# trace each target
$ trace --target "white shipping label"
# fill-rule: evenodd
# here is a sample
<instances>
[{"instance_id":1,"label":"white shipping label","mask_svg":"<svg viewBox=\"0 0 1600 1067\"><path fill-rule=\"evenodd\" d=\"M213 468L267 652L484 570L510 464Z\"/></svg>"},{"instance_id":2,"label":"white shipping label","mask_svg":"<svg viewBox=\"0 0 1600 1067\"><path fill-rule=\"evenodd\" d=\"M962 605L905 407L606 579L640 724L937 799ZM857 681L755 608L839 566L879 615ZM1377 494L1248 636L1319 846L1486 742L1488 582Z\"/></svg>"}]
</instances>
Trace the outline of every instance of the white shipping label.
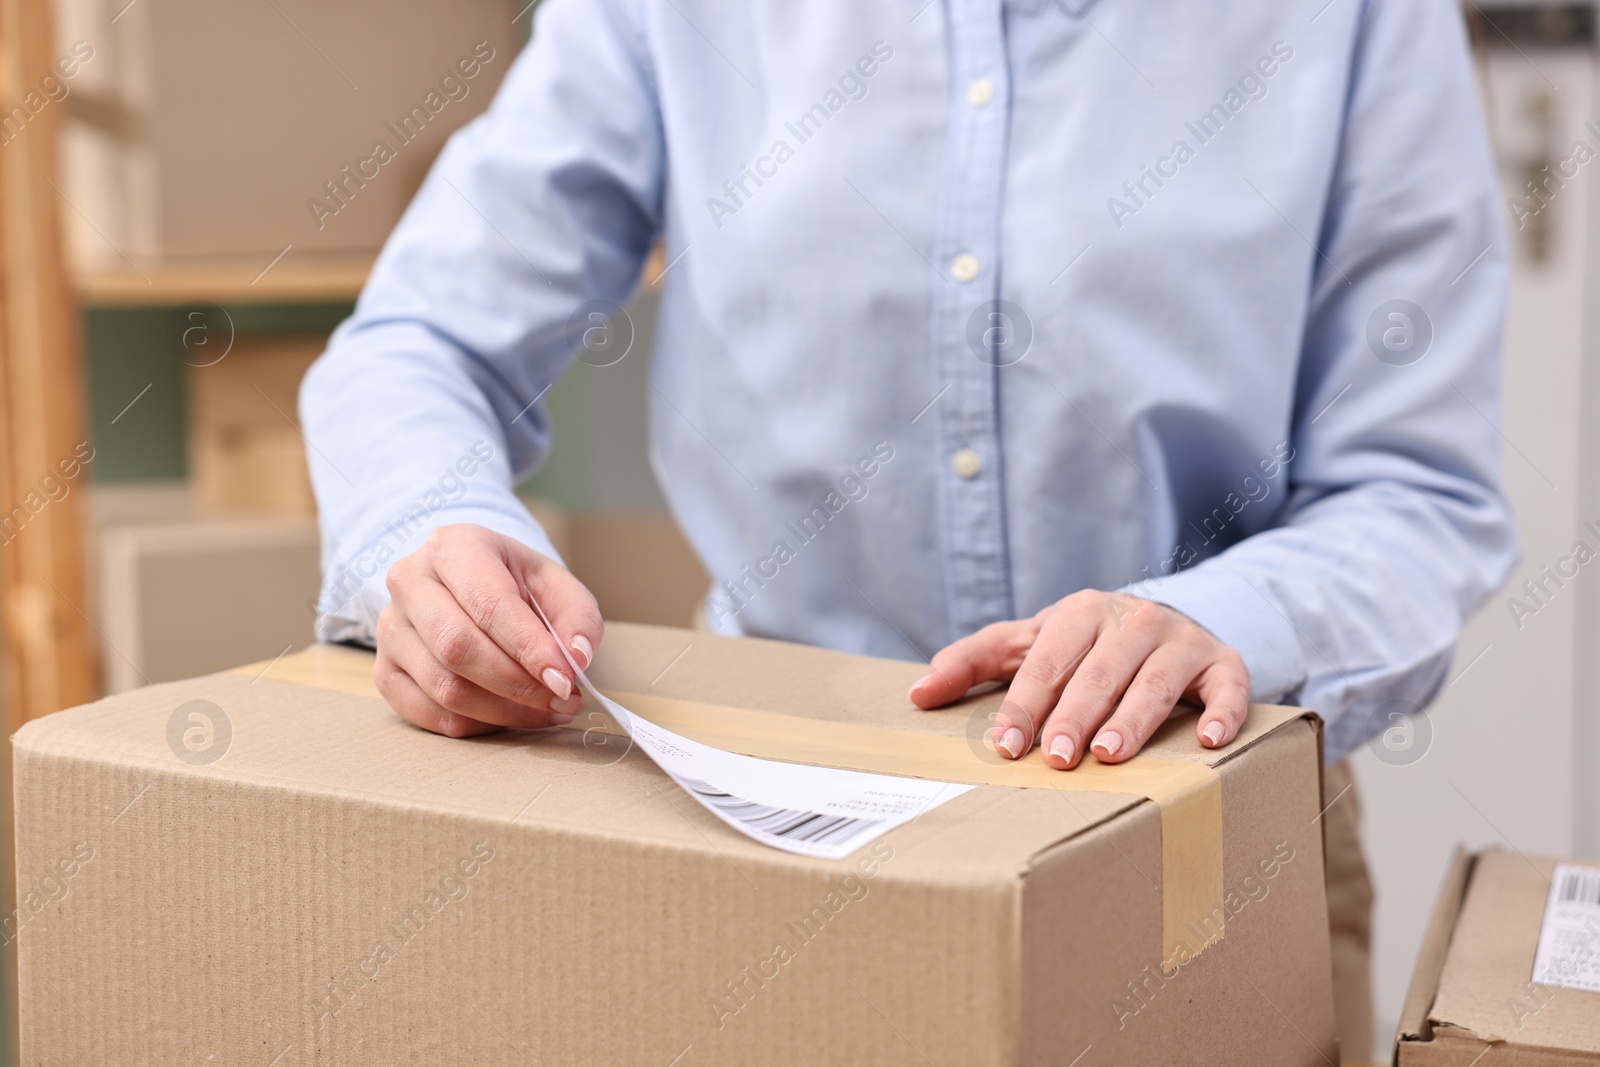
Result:
<instances>
[{"instance_id":1,"label":"white shipping label","mask_svg":"<svg viewBox=\"0 0 1600 1067\"><path fill-rule=\"evenodd\" d=\"M1547 899L1536 951L1532 979L1537 984L1600 993L1600 868L1557 863Z\"/></svg>"},{"instance_id":2,"label":"white shipping label","mask_svg":"<svg viewBox=\"0 0 1600 1067\"><path fill-rule=\"evenodd\" d=\"M731 827L764 844L793 853L827 859L843 859L875 839L975 787L969 785L773 761L725 751L673 733L628 710L598 691L564 648L562 652L588 696L599 702L652 760L700 804ZM543 611L530 596L528 601L547 624Z\"/></svg>"}]
</instances>

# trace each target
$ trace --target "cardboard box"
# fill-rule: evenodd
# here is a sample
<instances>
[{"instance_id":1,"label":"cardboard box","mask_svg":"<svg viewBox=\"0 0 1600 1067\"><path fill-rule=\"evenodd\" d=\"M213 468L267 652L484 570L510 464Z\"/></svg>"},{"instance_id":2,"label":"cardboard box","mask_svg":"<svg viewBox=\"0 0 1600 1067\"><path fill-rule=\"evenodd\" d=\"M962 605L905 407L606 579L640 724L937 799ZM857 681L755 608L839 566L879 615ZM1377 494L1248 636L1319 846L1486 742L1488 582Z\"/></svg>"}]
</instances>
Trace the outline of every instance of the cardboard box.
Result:
<instances>
[{"instance_id":1,"label":"cardboard box","mask_svg":"<svg viewBox=\"0 0 1600 1067\"><path fill-rule=\"evenodd\" d=\"M63 223L80 261L122 269L123 259L247 260L264 266L291 246L290 259L378 251L449 135L486 108L520 47L528 22L522 1L474 0L328 4L307 0L279 0L266 4L222 4L193 0L147 0L129 5L92 0L67 0L59 6L58 55L81 38L91 56L76 65L64 105L70 118L64 137L64 193L83 212L63 212Z\"/></svg>"},{"instance_id":2,"label":"cardboard box","mask_svg":"<svg viewBox=\"0 0 1600 1067\"><path fill-rule=\"evenodd\" d=\"M698 608L710 585L710 579L673 517L665 511L612 512L573 510L547 498L526 495L519 497L544 530L570 571L592 592L606 620L694 628Z\"/></svg>"},{"instance_id":3,"label":"cardboard box","mask_svg":"<svg viewBox=\"0 0 1600 1067\"><path fill-rule=\"evenodd\" d=\"M1534 960L1556 860L1494 849L1475 854L1458 849L1451 863L1420 952L1396 1038L1395 1063L1400 1067L1563 1067L1600 1064L1600 993L1533 982Z\"/></svg>"},{"instance_id":4,"label":"cardboard box","mask_svg":"<svg viewBox=\"0 0 1600 1067\"><path fill-rule=\"evenodd\" d=\"M154 682L167 682L222 669L249 660L269 658L313 642L314 611L320 579L318 530L310 518L266 518L207 520L113 527L97 533L96 595L106 691L114 694Z\"/></svg>"},{"instance_id":5,"label":"cardboard box","mask_svg":"<svg viewBox=\"0 0 1600 1067\"><path fill-rule=\"evenodd\" d=\"M316 512L303 440L297 421L297 398L300 381L327 343L322 335L267 335L235 338L225 356L215 362L189 367L190 409L189 446L191 473L200 505L212 511L312 515Z\"/></svg>"},{"instance_id":6,"label":"cardboard box","mask_svg":"<svg viewBox=\"0 0 1600 1067\"><path fill-rule=\"evenodd\" d=\"M648 514L570 513L568 519L568 545L562 552L571 570L594 595L605 617L634 622L692 627L695 613L711 584L706 571L669 513Z\"/></svg>"},{"instance_id":7,"label":"cardboard box","mask_svg":"<svg viewBox=\"0 0 1600 1067\"><path fill-rule=\"evenodd\" d=\"M22 1045L26 1062L349 1064L424 1062L590 1065L1209 1064L1318 1067L1336 1060L1320 825L1320 724L1309 712L1258 706L1237 742L1215 753L1194 743L1192 717L1170 723L1114 785L1177 768L1216 782L1220 833L1163 836L1169 808L1128 793L981 785L839 862L807 859L761 846L726 828L585 712L571 728L455 741L405 726L372 692L368 653L320 647L270 666L146 688L29 723L15 736ZM1053 774L1037 758L997 767L971 742L1000 700L994 693L940 713L917 712L904 697L918 665L660 627L612 625L593 670L606 691L707 711L713 722L773 724L804 740L858 731L904 740L906 752L965 753L979 781L1003 772L1029 782ZM1168 863L1168 849L1215 852L1221 933L1163 975L1164 893L1188 876Z\"/></svg>"}]
</instances>

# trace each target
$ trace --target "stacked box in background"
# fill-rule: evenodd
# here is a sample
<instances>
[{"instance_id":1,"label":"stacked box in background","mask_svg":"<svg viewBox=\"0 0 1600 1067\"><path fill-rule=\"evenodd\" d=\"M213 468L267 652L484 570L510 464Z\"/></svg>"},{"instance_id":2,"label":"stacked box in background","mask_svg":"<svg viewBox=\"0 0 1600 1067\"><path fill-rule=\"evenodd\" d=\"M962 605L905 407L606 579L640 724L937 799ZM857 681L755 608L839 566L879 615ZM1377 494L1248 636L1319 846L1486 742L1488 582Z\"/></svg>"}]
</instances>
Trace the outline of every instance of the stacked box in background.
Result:
<instances>
[{"instance_id":1,"label":"stacked box in background","mask_svg":"<svg viewBox=\"0 0 1600 1067\"><path fill-rule=\"evenodd\" d=\"M227 354L211 364L190 367L190 472L200 504L211 511L314 515L315 507L306 460L305 444L298 425L297 397L301 379L327 343L324 336L272 335L236 338Z\"/></svg>"},{"instance_id":2,"label":"stacked box in background","mask_svg":"<svg viewBox=\"0 0 1600 1067\"><path fill-rule=\"evenodd\" d=\"M99 535L99 606L105 691L116 694L145 684L170 681L229 664L275 656L311 643L319 578L317 529L310 518L262 517L131 525L106 529Z\"/></svg>"},{"instance_id":3,"label":"stacked box in background","mask_svg":"<svg viewBox=\"0 0 1600 1067\"><path fill-rule=\"evenodd\" d=\"M58 46L66 55L78 41L91 56L68 82L64 105L73 119L63 136L65 194L79 210L63 214L77 262L93 267L127 269L128 261L250 258L263 264L292 245L295 255L372 254L381 245L449 134L486 106L513 59L528 22L508 0L400 0L380 6L284 0L263 4L220 4L191 0L64 0L58 16ZM365 166L378 142L389 144L393 159ZM320 201L331 216L308 206Z\"/></svg>"}]
</instances>

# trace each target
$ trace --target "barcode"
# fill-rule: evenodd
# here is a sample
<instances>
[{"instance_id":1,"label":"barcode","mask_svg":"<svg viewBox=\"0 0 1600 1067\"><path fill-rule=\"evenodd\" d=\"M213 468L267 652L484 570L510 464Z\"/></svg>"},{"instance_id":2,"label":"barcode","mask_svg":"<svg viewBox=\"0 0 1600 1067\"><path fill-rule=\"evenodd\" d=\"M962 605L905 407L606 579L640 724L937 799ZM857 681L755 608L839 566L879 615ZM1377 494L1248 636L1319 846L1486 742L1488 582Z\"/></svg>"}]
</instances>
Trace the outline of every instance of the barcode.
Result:
<instances>
[{"instance_id":1,"label":"barcode","mask_svg":"<svg viewBox=\"0 0 1600 1067\"><path fill-rule=\"evenodd\" d=\"M794 841L840 844L880 824L883 820L828 815L796 809L774 807L745 800L697 779L679 778L682 785L728 816L763 834Z\"/></svg>"},{"instance_id":2,"label":"barcode","mask_svg":"<svg viewBox=\"0 0 1600 1067\"><path fill-rule=\"evenodd\" d=\"M1600 906L1600 869L1591 868L1567 867L1563 872L1559 889L1559 900L1563 903L1579 903Z\"/></svg>"}]
</instances>

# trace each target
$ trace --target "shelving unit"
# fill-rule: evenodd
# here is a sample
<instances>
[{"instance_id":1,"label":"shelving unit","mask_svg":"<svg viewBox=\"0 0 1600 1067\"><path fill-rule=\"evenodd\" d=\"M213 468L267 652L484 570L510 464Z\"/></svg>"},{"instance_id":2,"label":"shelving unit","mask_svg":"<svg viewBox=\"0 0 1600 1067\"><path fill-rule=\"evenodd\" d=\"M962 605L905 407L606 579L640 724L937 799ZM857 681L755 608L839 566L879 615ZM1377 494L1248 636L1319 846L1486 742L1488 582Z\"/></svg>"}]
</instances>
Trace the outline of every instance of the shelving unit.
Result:
<instances>
[{"instance_id":1,"label":"shelving unit","mask_svg":"<svg viewBox=\"0 0 1600 1067\"><path fill-rule=\"evenodd\" d=\"M97 697L98 678L89 619L83 609L86 592L80 494L51 499L39 485L83 439L83 379L77 306L67 277L59 226L57 132L61 109L44 108L0 153L0 410L0 519L14 518L0 553L0 583L5 588L6 734L32 717ZM50 6L27 0L0 0L0 100L21 100L30 90L28 72L49 68L54 47Z\"/></svg>"},{"instance_id":2,"label":"shelving unit","mask_svg":"<svg viewBox=\"0 0 1600 1067\"><path fill-rule=\"evenodd\" d=\"M7 736L35 717L96 699L102 691L101 644L88 561L88 483L94 470L86 469L47 494L39 483L118 412L99 417L90 398L89 349L97 337L121 332L118 363L137 353L141 341L127 326L151 323L167 309L202 303L230 308L246 330L280 318L292 328L325 329L359 293L372 267L372 255L319 255L298 247L259 257L155 262L135 257L101 269L74 272L61 227L75 213L61 169L62 135L72 113L66 106L47 106L0 149L0 522L21 505L27 521L0 532L0 593L4 599L0 702ZM36 0L0 0L0 111L22 101L58 54L54 5ZM0 943L0 1062L15 1062L16 1000L14 943ZM7 745L0 772L0 849L13 856L10 804L10 749ZM0 916L10 916L16 906L14 878L0 879ZM155 408L181 424L182 390L168 389L167 408ZM183 367L162 367L178 385ZM126 417L116 429L131 429Z\"/></svg>"},{"instance_id":3,"label":"shelving unit","mask_svg":"<svg viewBox=\"0 0 1600 1067\"><path fill-rule=\"evenodd\" d=\"M173 306L203 302L220 304L339 302L355 300L373 267L371 257L294 257L292 250L280 260L272 263L220 260L131 265L123 269L83 272L71 279L79 303L86 307L136 307Z\"/></svg>"},{"instance_id":4,"label":"shelving unit","mask_svg":"<svg viewBox=\"0 0 1600 1067\"><path fill-rule=\"evenodd\" d=\"M198 0L0 0L0 114L34 90L69 38L92 40L94 55L64 95L36 112L20 134L0 143L0 518L83 440L99 453L64 494L29 516L24 536L0 545L0 588L4 606L0 710L8 735L32 718L99 698L118 658L108 645L121 630L101 599L111 538L156 521L207 523L218 517L195 488L196 424L215 429L226 404L211 400L221 374L197 381L172 332L195 304L222 309L239 336L262 347L323 336L348 314L372 270L374 253L452 129L488 102L528 31L524 0L473 0L446 8L416 0L373 6L368 18L332 18L312 32L311 0L225 10ZM482 39L494 42L495 56L427 132L325 232L304 222L306 198L398 113L402 114ZM642 460L643 440L609 434L606 457L627 445L627 475L605 500L577 499L607 513L573 518L590 546L670 541L683 587L703 586L692 553L678 542ZM569 439L587 443L595 421L579 415L603 404L642 434L647 364L636 358L626 368L565 383L552 396ZM0 1064L14 1061L15 948L0 941ZM0 764L0 850L12 855L8 754ZM291 389L262 399L295 424ZM0 917L15 907L13 878L0 880ZM546 470L550 486L587 485L588 478ZM240 344L224 370L240 372L252 345ZM650 595L673 603L687 595L675 585ZM583 448L567 448L567 466L588 462ZM644 276L656 280L665 266L658 252ZM176 627L143 627L181 643ZM617 604L640 583L618 581ZM163 589L192 591L199 583L168 581ZM202 613L178 607L170 615L195 619ZM231 476L233 485L259 485L249 476ZM230 601L251 612L250 596ZM644 325L650 304L633 310Z\"/></svg>"},{"instance_id":5,"label":"shelving unit","mask_svg":"<svg viewBox=\"0 0 1600 1067\"><path fill-rule=\"evenodd\" d=\"M80 609L86 593L80 493L51 500L34 514L28 495L61 457L70 456L83 431L81 402L83 381L76 310L64 266L58 219L56 133L60 110L45 109L0 152L0 510L2 518L21 505L27 526L7 533L0 549L0 595L3 599L4 728L8 736L30 717L94 698L99 686L89 618ZM0 100L21 100L26 92L27 74L49 65L53 43L50 6L29 0L0 0ZM13 1021L16 1017L15 938L5 943L0 981L0 1015L5 1023L0 1050L8 1062L16 1062ZM0 846L7 857L15 855L10 808L10 745L0 760ZM0 879L0 915L11 916L16 905L15 878Z\"/></svg>"}]
</instances>

